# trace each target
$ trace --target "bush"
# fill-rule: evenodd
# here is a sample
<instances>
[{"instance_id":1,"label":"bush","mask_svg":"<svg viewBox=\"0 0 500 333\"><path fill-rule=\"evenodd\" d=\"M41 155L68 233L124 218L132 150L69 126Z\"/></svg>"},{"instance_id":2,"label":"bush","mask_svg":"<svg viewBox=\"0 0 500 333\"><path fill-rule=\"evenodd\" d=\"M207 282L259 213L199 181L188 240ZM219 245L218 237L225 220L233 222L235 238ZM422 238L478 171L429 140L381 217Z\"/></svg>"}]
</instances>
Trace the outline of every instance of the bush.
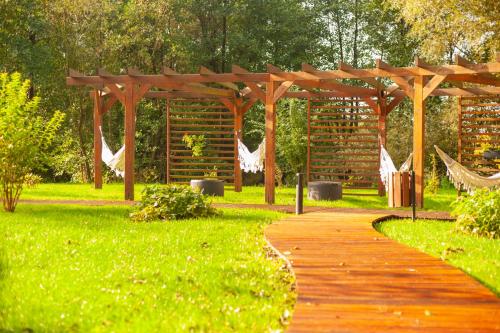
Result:
<instances>
[{"instance_id":1,"label":"bush","mask_svg":"<svg viewBox=\"0 0 500 333\"><path fill-rule=\"evenodd\" d=\"M1 187L0 198L6 211L14 212L24 186L31 186L41 179L33 175L32 171L45 163L48 159L48 151L64 118L64 114L57 110L49 120L44 119L39 111L40 97L28 98L28 92L30 88L30 81L22 79L21 74L17 73L12 74L0 73L0 179Z\"/></svg>"},{"instance_id":2,"label":"bush","mask_svg":"<svg viewBox=\"0 0 500 333\"><path fill-rule=\"evenodd\" d=\"M186 185L169 185L165 186L153 185L145 187L142 193L142 200L138 207L137 211L133 212L130 216L132 220L136 222L158 220L174 220L218 215L219 213L216 209L212 207L208 197Z\"/></svg>"},{"instance_id":3,"label":"bush","mask_svg":"<svg viewBox=\"0 0 500 333\"><path fill-rule=\"evenodd\" d=\"M438 175L437 168L437 161L436 156L435 154L431 154L431 160L432 170L430 176L425 187L425 190L429 193L433 195L437 194L438 191L440 186L440 179Z\"/></svg>"},{"instance_id":4,"label":"bush","mask_svg":"<svg viewBox=\"0 0 500 333\"><path fill-rule=\"evenodd\" d=\"M456 229L462 232L490 238L500 238L500 189L491 191L486 189L475 190L475 193L469 196L459 197L453 204L452 216L457 217L456 225Z\"/></svg>"}]
</instances>

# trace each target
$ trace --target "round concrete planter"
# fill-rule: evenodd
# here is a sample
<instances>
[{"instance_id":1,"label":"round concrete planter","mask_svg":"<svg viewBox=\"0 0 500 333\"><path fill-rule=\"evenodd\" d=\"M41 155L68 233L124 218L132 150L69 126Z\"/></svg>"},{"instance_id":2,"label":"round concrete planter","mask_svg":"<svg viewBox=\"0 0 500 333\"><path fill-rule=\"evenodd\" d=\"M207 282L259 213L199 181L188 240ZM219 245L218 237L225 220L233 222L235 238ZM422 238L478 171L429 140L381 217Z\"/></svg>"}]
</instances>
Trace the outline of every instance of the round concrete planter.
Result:
<instances>
[{"instance_id":1,"label":"round concrete planter","mask_svg":"<svg viewBox=\"0 0 500 333\"><path fill-rule=\"evenodd\" d=\"M308 183L308 198L312 200L338 200L342 199L342 183L338 182L326 181L313 181Z\"/></svg>"},{"instance_id":2,"label":"round concrete planter","mask_svg":"<svg viewBox=\"0 0 500 333\"><path fill-rule=\"evenodd\" d=\"M500 159L500 150L488 150L483 153L483 158L487 160L491 160Z\"/></svg>"},{"instance_id":3,"label":"round concrete planter","mask_svg":"<svg viewBox=\"0 0 500 333\"><path fill-rule=\"evenodd\" d=\"M198 189L202 193L206 195L215 196L224 196L224 183L222 180L210 179L196 179L190 181L190 184L193 189Z\"/></svg>"}]
</instances>

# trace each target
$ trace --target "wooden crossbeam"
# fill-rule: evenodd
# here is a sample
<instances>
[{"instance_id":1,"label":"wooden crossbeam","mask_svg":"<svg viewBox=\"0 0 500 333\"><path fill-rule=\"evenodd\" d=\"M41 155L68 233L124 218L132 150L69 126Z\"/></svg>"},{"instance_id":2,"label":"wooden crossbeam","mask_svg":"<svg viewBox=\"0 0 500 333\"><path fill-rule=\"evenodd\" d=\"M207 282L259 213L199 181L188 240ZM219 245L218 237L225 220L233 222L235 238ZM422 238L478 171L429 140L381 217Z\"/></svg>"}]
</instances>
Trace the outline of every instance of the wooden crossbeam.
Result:
<instances>
[{"instance_id":1,"label":"wooden crossbeam","mask_svg":"<svg viewBox=\"0 0 500 333\"><path fill-rule=\"evenodd\" d=\"M210 87L200 83L195 82L193 83L189 83L185 84L181 83L165 83L162 87L172 87L176 89L181 90L196 92L221 97L233 97L235 93L226 89L222 89ZM163 67L163 74L167 76L175 76L179 75L181 76L184 74L180 74L173 70L167 67Z\"/></svg>"},{"instance_id":2,"label":"wooden crossbeam","mask_svg":"<svg viewBox=\"0 0 500 333\"><path fill-rule=\"evenodd\" d=\"M473 83L496 86L500 86L500 78L494 77L496 76L489 77L481 76L477 74L451 74L453 75L448 75L445 81L449 81L459 83L467 82L472 83Z\"/></svg>"},{"instance_id":3,"label":"wooden crossbeam","mask_svg":"<svg viewBox=\"0 0 500 333\"><path fill-rule=\"evenodd\" d=\"M135 81L139 83L149 83L155 86L161 83L175 82L176 83L190 83L251 82L255 83L264 82L271 80L287 81L306 80L311 79L311 73L303 69L303 71L293 72L282 72L278 74L262 73L238 73L234 70L233 73L223 73L206 75L204 74L180 74L167 76L163 75L142 75L138 76L122 75L111 75L104 77L104 75L88 76L80 76L75 73L67 77L67 85L95 85L107 83L111 83L124 84L128 82ZM456 75L463 74L474 75L488 73L496 73L500 72L500 62L494 62L468 65L467 67L454 65L415 67L385 68L355 69L347 71L338 70L326 71L315 71L314 74L315 79L323 80L342 79L357 79L383 77L391 78L396 77L430 76L437 75Z\"/></svg>"},{"instance_id":4,"label":"wooden crossbeam","mask_svg":"<svg viewBox=\"0 0 500 333\"><path fill-rule=\"evenodd\" d=\"M446 75L436 75L433 77L428 81L423 89L423 96L424 100L433 92L446 77Z\"/></svg>"},{"instance_id":5,"label":"wooden crossbeam","mask_svg":"<svg viewBox=\"0 0 500 333\"><path fill-rule=\"evenodd\" d=\"M293 84L295 82L291 81L284 81L283 83L274 85L273 89L274 87L273 103L276 103L288 90ZM267 64L267 69L269 73L279 73L283 71L279 68L270 64Z\"/></svg>"},{"instance_id":6,"label":"wooden crossbeam","mask_svg":"<svg viewBox=\"0 0 500 333\"><path fill-rule=\"evenodd\" d=\"M434 96L478 96L499 95L500 93L500 87L473 87L475 88L469 87L471 88L448 88L436 89L429 95Z\"/></svg>"},{"instance_id":7,"label":"wooden crossbeam","mask_svg":"<svg viewBox=\"0 0 500 333\"><path fill-rule=\"evenodd\" d=\"M405 95L400 94L402 95L397 96L396 95L388 105L387 103L386 109L386 113L388 114L393 110L404 100L405 96Z\"/></svg>"},{"instance_id":8,"label":"wooden crossbeam","mask_svg":"<svg viewBox=\"0 0 500 333\"><path fill-rule=\"evenodd\" d=\"M235 84L230 82L215 82L218 84L225 87L239 92L240 91L239 87ZM199 69L200 74L205 75L210 75L217 74L204 66L200 66L200 71Z\"/></svg>"},{"instance_id":9,"label":"wooden crossbeam","mask_svg":"<svg viewBox=\"0 0 500 333\"><path fill-rule=\"evenodd\" d=\"M265 103L266 99L266 95L265 93L262 89L257 83L249 81L243 81L244 84L249 88L250 88L253 93L258 98L263 102ZM237 75L241 75L250 74L250 72L237 65L232 65L232 72Z\"/></svg>"},{"instance_id":10,"label":"wooden crossbeam","mask_svg":"<svg viewBox=\"0 0 500 333\"><path fill-rule=\"evenodd\" d=\"M293 84L295 82L291 81L284 81L274 92L273 103L276 103L288 90Z\"/></svg>"},{"instance_id":11,"label":"wooden crossbeam","mask_svg":"<svg viewBox=\"0 0 500 333\"><path fill-rule=\"evenodd\" d=\"M406 95L412 99L414 94L413 88L410 83L408 78L407 78L403 76L399 77L400 76L391 76L390 79L394 81L406 94ZM381 70L388 72L392 72L397 68L395 68L384 62L380 59L376 59L376 67Z\"/></svg>"},{"instance_id":12,"label":"wooden crossbeam","mask_svg":"<svg viewBox=\"0 0 500 333\"><path fill-rule=\"evenodd\" d=\"M107 101L101 111L101 115L102 115L108 112L111 108L118 100L117 96L113 94L111 95L110 95Z\"/></svg>"},{"instance_id":13,"label":"wooden crossbeam","mask_svg":"<svg viewBox=\"0 0 500 333\"><path fill-rule=\"evenodd\" d=\"M490 73L483 73L475 75L476 77L481 78L486 81L493 82L494 82L494 85L500 85L500 79ZM456 54L454 58L456 65L467 68L469 68L474 65L473 63L460 56Z\"/></svg>"},{"instance_id":14,"label":"wooden crossbeam","mask_svg":"<svg viewBox=\"0 0 500 333\"><path fill-rule=\"evenodd\" d=\"M374 78L362 78L361 80L369 84L379 90L380 89L384 90L384 87L382 83L378 81ZM341 61L339 63L339 70L346 72L348 72L354 70L355 68Z\"/></svg>"}]
</instances>

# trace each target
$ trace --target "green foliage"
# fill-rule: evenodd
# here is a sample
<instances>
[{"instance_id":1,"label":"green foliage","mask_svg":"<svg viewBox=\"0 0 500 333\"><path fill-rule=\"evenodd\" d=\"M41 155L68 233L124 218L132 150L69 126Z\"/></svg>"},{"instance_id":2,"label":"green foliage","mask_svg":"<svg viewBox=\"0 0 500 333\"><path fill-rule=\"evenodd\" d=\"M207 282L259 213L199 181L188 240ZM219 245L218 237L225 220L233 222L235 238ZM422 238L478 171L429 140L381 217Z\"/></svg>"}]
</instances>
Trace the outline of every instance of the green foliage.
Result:
<instances>
[{"instance_id":1,"label":"green foliage","mask_svg":"<svg viewBox=\"0 0 500 333\"><path fill-rule=\"evenodd\" d=\"M436 154L432 153L434 154L431 154L431 165L432 169L431 172L430 177L427 181L425 188L425 190L429 193L433 195L437 194L438 191L440 186L440 179L438 175L437 164Z\"/></svg>"},{"instance_id":2,"label":"green foliage","mask_svg":"<svg viewBox=\"0 0 500 333\"><path fill-rule=\"evenodd\" d=\"M34 168L38 167L46 161L48 150L64 117L62 113L58 111L47 121L39 115L38 109L40 101L40 97L28 98L28 93L30 86L30 80L22 80L21 74L17 73L12 74L0 73L0 180L2 184L2 191L0 195L5 210L13 212L25 184L33 183L34 178L31 174Z\"/></svg>"},{"instance_id":3,"label":"green foliage","mask_svg":"<svg viewBox=\"0 0 500 333\"><path fill-rule=\"evenodd\" d=\"M278 111L278 124L276 138L276 148L278 155L278 165L281 173L285 175L285 183L290 184L296 184L296 178L295 174L299 172L305 172L307 160L307 106L305 101L299 101L292 99L288 101L285 101Z\"/></svg>"},{"instance_id":4,"label":"green foliage","mask_svg":"<svg viewBox=\"0 0 500 333\"><path fill-rule=\"evenodd\" d=\"M131 213L131 219L137 222L159 220L174 220L213 216L218 215L218 211L212 207L208 197L186 185L172 185L162 186L155 185L151 186L146 186L142 192L142 199L137 211Z\"/></svg>"},{"instance_id":5,"label":"green foliage","mask_svg":"<svg viewBox=\"0 0 500 333\"><path fill-rule=\"evenodd\" d=\"M472 195L459 197L452 205L453 206L452 215L457 218L456 229L461 232L491 238L500 238L500 189L495 190L481 189L477 189Z\"/></svg>"},{"instance_id":6,"label":"green foliage","mask_svg":"<svg viewBox=\"0 0 500 333\"><path fill-rule=\"evenodd\" d=\"M198 157L203 156L203 151L206 146L206 142L205 137L204 135L191 135L185 134L182 139L182 140L185 144L187 148L191 149L193 158L194 157Z\"/></svg>"},{"instance_id":7,"label":"green foliage","mask_svg":"<svg viewBox=\"0 0 500 333\"><path fill-rule=\"evenodd\" d=\"M500 13L500 6L497 1L481 0L384 0L389 6L398 10L402 19L411 26L410 35L420 41L420 54L431 60L440 61L458 50L468 58L485 61L493 55L492 50L498 49L500 42L498 36L500 32L500 24L498 20ZM430 11L434 15L429 15Z\"/></svg>"}]
</instances>

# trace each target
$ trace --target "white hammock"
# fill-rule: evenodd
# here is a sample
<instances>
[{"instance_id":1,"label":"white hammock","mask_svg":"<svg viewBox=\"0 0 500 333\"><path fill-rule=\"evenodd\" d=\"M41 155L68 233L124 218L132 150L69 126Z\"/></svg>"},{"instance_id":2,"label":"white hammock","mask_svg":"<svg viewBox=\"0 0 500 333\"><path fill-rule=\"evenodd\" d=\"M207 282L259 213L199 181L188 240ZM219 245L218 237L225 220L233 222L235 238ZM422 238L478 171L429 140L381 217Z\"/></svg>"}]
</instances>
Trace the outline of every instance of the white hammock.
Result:
<instances>
[{"instance_id":1,"label":"white hammock","mask_svg":"<svg viewBox=\"0 0 500 333\"><path fill-rule=\"evenodd\" d=\"M389 154L382 144L381 146L380 151L380 169L379 169L381 180L385 186L387 192L389 184L390 175L395 172L398 172ZM410 154L406 161L400 166L399 172L409 172L412 160L412 154Z\"/></svg>"},{"instance_id":2,"label":"white hammock","mask_svg":"<svg viewBox=\"0 0 500 333\"><path fill-rule=\"evenodd\" d=\"M469 193L473 192L476 188L491 188L500 187L500 172L492 176L488 177L481 176L469 170L464 166L460 164L436 146L434 146L438 154L445 164L447 168L447 173L450 179L454 185L457 189L463 188Z\"/></svg>"},{"instance_id":3,"label":"white hammock","mask_svg":"<svg viewBox=\"0 0 500 333\"><path fill-rule=\"evenodd\" d=\"M263 170L264 166L265 152L265 140L262 141L258 147L254 152L250 152L246 146L242 143L240 139L238 139L238 158L240 162L240 168L245 172L250 172L255 173Z\"/></svg>"},{"instance_id":4,"label":"white hammock","mask_svg":"<svg viewBox=\"0 0 500 333\"><path fill-rule=\"evenodd\" d=\"M101 156L104 163L118 176L124 177L125 171L124 173L125 165L125 145L123 145L114 155L111 150L107 144L104 137L102 133L102 129L99 127L101 134L102 148L102 152Z\"/></svg>"}]
</instances>

